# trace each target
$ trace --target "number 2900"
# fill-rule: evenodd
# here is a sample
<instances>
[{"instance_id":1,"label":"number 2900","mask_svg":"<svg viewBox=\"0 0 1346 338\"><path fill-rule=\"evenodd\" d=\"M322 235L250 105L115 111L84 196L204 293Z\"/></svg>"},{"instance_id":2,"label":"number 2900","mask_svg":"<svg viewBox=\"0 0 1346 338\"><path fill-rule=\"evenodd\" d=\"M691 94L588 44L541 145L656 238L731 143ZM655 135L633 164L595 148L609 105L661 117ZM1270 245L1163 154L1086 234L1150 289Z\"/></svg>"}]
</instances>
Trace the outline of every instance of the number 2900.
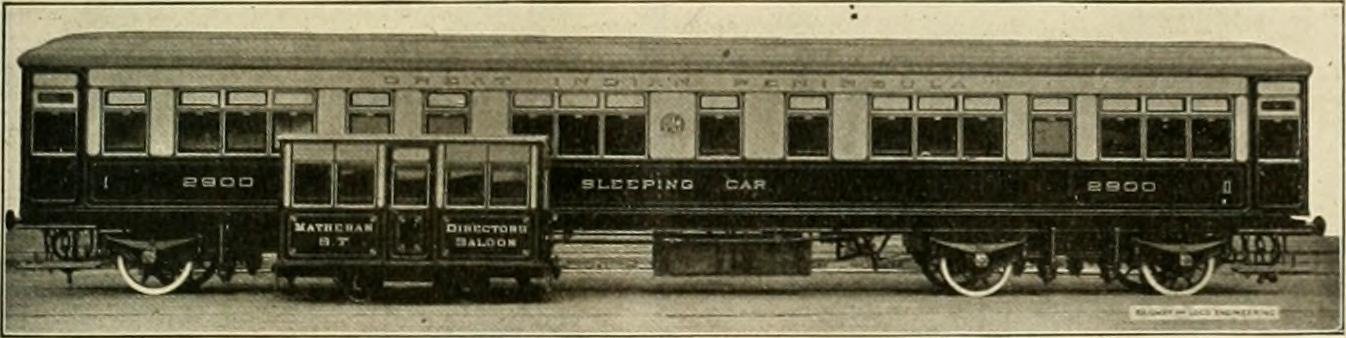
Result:
<instances>
[{"instance_id":1,"label":"number 2900","mask_svg":"<svg viewBox=\"0 0 1346 338\"><path fill-rule=\"evenodd\" d=\"M254 178L245 176L235 177L228 176L212 177L208 176L198 177L187 176L182 178L182 187L187 188L246 188L254 186Z\"/></svg>"}]
</instances>

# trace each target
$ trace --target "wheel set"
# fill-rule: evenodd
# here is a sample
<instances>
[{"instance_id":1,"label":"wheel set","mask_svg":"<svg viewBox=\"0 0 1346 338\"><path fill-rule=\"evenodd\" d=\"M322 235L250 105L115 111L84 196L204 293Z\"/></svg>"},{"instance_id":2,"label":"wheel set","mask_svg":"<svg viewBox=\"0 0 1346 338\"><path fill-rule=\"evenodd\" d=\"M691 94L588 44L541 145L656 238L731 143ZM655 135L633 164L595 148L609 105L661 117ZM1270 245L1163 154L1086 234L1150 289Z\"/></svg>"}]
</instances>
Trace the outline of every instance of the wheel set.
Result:
<instances>
[{"instance_id":1,"label":"wheel set","mask_svg":"<svg viewBox=\"0 0 1346 338\"><path fill-rule=\"evenodd\" d=\"M1034 248L1030 248L1030 241L955 242L936 239L926 239L920 242L907 240L907 249L921 275L938 290L969 297L985 297L995 294L1006 286L1010 278L1021 274ZM1212 279L1219 265L1224 240L1208 240L1198 243L1179 242L1175 244L1137 240L1125 247L1127 255L1118 257L1098 259L1099 275L1107 285L1115 282L1132 291L1170 296L1187 296L1196 294L1206 287ZM1047 284L1055 278L1058 269L1051 250L1046 250L1037 259L1038 276ZM1074 275L1080 275L1085 260L1069 255L1067 268Z\"/></svg>"}]
</instances>

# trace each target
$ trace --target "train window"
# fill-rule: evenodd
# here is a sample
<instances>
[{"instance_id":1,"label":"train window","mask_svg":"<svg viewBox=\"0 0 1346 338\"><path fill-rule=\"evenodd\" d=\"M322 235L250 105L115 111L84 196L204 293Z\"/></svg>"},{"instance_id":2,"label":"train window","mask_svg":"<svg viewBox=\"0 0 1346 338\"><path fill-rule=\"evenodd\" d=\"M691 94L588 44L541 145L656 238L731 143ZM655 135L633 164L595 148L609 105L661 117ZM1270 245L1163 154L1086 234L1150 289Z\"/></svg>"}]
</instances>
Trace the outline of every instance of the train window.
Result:
<instances>
[{"instance_id":1,"label":"train window","mask_svg":"<svg viewBox=\"0 0 1346 338\"><path fill-rule=\"evenodd\" d=\"M375 172L373 163L349 162L342 162L337 164L337 202L340 204L372 204L374 200Z\"/></svg>"},{"instance_id":2,"label":"train window","mask_svg":"<svg viewBox=\"0 0 1346 338\"><path fill-rule=\"evenodd\" d=\"M1003 153L1003 122L1001 118L993 117L967 117L962 119L963 127L962 135L964 140L963 151L963 157L1001 157Z\"/></svg>"},{"instance_id":3,"label":"train window","mask_svg":"<svg viewBox=\"0 0 1346 338\"><path fill-rule=\"evenodd\" d=\"M1101 111L1106 112L1138 112L1140 107L1138 98L1104 98L1101 102Z\"/></svg>"},{"instance_id":4,"label":"train window","mask_svg":"<svg viewBox=\"0 0 1346 338\"><path fill-rule=\"evenodd\" d=\"M829 121L826 115L814 114L790 115L787 121L787 155L792 156L808 156L813 157L828 156L830 128Z\"/></svg>"},{"instance_id":5,"label":"train window","mask_svg":"<svg viewBox=\"0 0 1346 338\"><path fill-rule=\"evenodd\" d=\"M266 151L267 137L267 117L265 113L259 112L232 112L225 115L225 151L241 153L261 153Z\"/></svg>"},{"instance_id":6,"label":"train window","mask_svg":"<svg viewBox=\"0 0 1346 338\"><path fill-rule=\"evenodd\" d=\"M878 110L885 111L889 110L894 111L902 111L911 110L911 98L907 96L877 96L872 99L871 105L873 110Z\"/></svg>"},{"instance_id":7,"label":"train window","mask_svg":"<svg viewBox=\"0 0 1346 338\"><path fill-rule=\"evenodd\" d=\"M213 111L185 111L178 114L177 121L177 142L178 152L185 153L218 153L222 148L221 121L221 113ZM181 97L185 101L193 98L185 94Z\"/></svg>"},{"instance_id":8,"label":"train window","mask_svg":"<svg viewBox=\"0 0 1346 338\"><path fill-rule=\"evenodd\" d=\"M560 93L559 105L563 108L597 108L599 104L598 94L592 93Z\"/></svg>"},{"instance_id":9,"label":"train window","mask_svg":"<svg viewBox=\"0 0 1346 338\"><path fill-rule=\"evenodd\" d=\"M548 114L514 114L511 123L512 133L516 135L552 135L554 126L554 115Z\"/></svg>"},{"instance_id":10,"label":"train window","mask_svg":"<svg viewBox=\"0 0 1346 338\"><path fill-rule=\"evenodd\" d=\"M1186 158L1186 119L1164 117L1158 118L1152 117L1147 120L1146 130L1146 157L1151 158Z\"/></svg>"},{"instance_id":11,"label":"train window","mask_svg":"<svg viewBox=\"0 0 1346 338\"><path fill-rule=\"evenodd\" d=\"M645 107L645 97L643 94L629 93L616 93L612 94L607 94L606 97L605 106L609 108L641 108Z\"/></svg>"},{"instance_id":12,"label":"train window","mask_svg":"<svg viewBox=\"0 0 1346 338\"><path fill-rule=\"evenodd\" d=\"M697 118L698 146L698 156L739 156L741 145L741 121L740 98L736 95L701 95L698 100L699 113Z\"/></svg>"},{"instance_id":13,"label":"train window","mask_svg":"<svg viewBox=\"0 0 1346 338\"><path fill-rule=\"evenodd\" d=\"M466 93L431 93L426 96L426 107L431 108L466 108L468 105L468 99Z\"/></svg>"},{"instance_id":14,"label":"train window","mask_svg":"<svg viewBox=\"0 0 1346 338\"><path fill-rule=\"evenodd\" d=\"M399 163L394 166L393 171L394 178L393 191L393 203L397 205L406 205L419 206L428 204L429 166L425 164L403 164Z\"/></svg>"},{"instance_id":15,"label":"train window","mask_svg":"<svg viewBox=\"0 0 1346 338\"><path fill-rule=\"evenodd\" d=\"M1192 99L1192 110L1196 112L1228 112L1230 109L1230 103L1228 99L1224 98L1201 98L1201 99Z\"/></svg>"},{"instance_id":16,"label":"train window","mask_svg":"<svg viewBox=\"0 0 1346 338\"><path fill-rule=\"evenodd\" d=\"M1260 158L1281 159L1295 159L1300 157L1299 140L1299 120L1286 118L1288 119L1263 119L1258 121L1257 129L1259 136L1259 154Z\"/></svg>"},{"instance_id":17,"label":"train window","mask_svg":"<svg viewBox=\"0 0 1346 338\"><path fill-rule=\"evenodd\" d=\"M445 169L445 194L446 204L452 206L482 206L485 202L485 172L486 152L484 146L470 145L448 145L444 147Z\"/></svg>"},{"instance_id":18,"label":"train window","mask_svg":"<svg viewBox=\"0 0 1346 338\"><path fill-rule=\"evenodd\" d=\"M964 110L969 111L997 111L1002 110L1002 101L1000 97L976 97L970 96L964 98Z\"/></svg>"},{"instance_id":19,"label":"train window","mask_svg":"<svg viewBox=\"0 0 1346 338\"><path fill-rule=\"evenodd\" d=\"M583 114L564 114L559 117L558 125L559 129L558 136L558 153L562 155L598 155L599 115Z\"/></svg>"},{"instance_id":20,"label":"train window","mask_svg":"<svg viewBox=\"0 0 1346 338\"><path fill-rule=\"evenodd\" d=\"M957 109L957 98L950 96L923 96L918 98L917 104L918 110L929 111L949 111Z\"/></svg>"},{"instance_id":21,"label":"train window","mask_svg":"<svg viewBox=\"0 0 1346 338\"><path fill-rule=\"evenodd\" d=\"M1148 98L1146 101L1146 109L1150 112L1180 112L1185 110L1185 100L1180 98Z\"/></svg>"},{"instance_id":22,"label":"train window","mask_svg":"<svg viewBox=\"0 0 1346 338\"><path fill-rule=\"evenodd\" d=\"M430 168L429 164L430 156L429 148L400 148L393 150L392 156L394 161L391 171L393 176L392 185L392 201L393 205L412 206L425 206L429 205L430 177Z\"/></svg>"},{"instance_id":23,"label":"train window","mask_svg":"<svg viewBox=\"0 0 1346 338\"><path fill-rule=\"evenodd\" d=\"M321 204L325 205L331 203L331 165L328 163L295 163L293 166L293 200L295 204Z\"/></svg>"},{"instance_id":24,"label":"train window","mask_svg":"<svg viewBox=\"0 0 1346 338\"><path fill-rule=\"evenodd\" d=\"M922 117L917 119L917 152L920 157L951 157L957 155L958 137L958 117Z\"/></svg>"},{"instance_id":25,"label":"train window","mask_svg":"<svg viewBox=\"0 0 1346 338\"><path fill-rule=\"evenodd\" d=\"M908 117L884 116L875 116L871 122L872 156L910 156L912 152L912 119Z\"/></svg>"},{"instance_id":26,"label":"train window","mask_svg":"<svg viewBox=\"0 0 1346 338\"><path fill-rule=\"evenodd\" d=\"M272 114L272 132L275 137L284 134L313 134L315 130L313 113L307 112L299 112L291 111L289 112L277 112ZM280 142L274 142L272 147L278 147ZM278 94L277 99L281 98Z\"/></svg>"},{"instance_id":27,"label":"train window","mask_svg":"<svg viewBox=\"0 0 1346 338\"><path fill-rule=\"evenodd\" d=\"M553 107L552 100L552 95L549 93L518 93L513 96L513 103L515 107L524 108L549 108Z\"/></svg>"},{"instance_id":28,"label":"train window","mask_svg":"<svg viewBox=\"0 0 1346 338\"><path fill-rule=\"evenodd\" d=\"M1032 99L1031 107L1033 111L1056 112L1063 112L1070 111L1072 106L1070 98L1064 97L1040 97Z\"/></svg>"},{"instance_id":29,"label":"train window","mask_svg":"<svg viewBox=\"0 0 1346 338\"><path fill-rule=\"evenodd\" d=\"M385 134L391 132L391 114L386 113L366 112L361 112L357 113L352 113L349 117L348 133L355 134Z\"/></svg>"},{"instance_id":30,"label":"train window","mask_svg":"<svg viewBox=\"0 0 1346 338\"><path fill-rule=\"evenodd\" d=\"M788 108L786 124L786 155L794 157L825 157L829 155L830 145L830 119L828 110L830 106L829 97L820 95L791 95L786 99Z\"/></svg>"},{"instance_id":31,"label":"train window","mask_svg":"<svg viewBox=\"0 0 1346 338\"><path fill-rule=\"evenodd\" d=\"M103 121L103 141L104 149L110 152L145 152L147 140L147 113L141 110L109 110L104 112Z\"/></svg>"},{"instance_id":32,"label":"train window","mask_svg":"<svg viewBox=\"0 0 1346 338\"><path fill-rule=\"evenodd\" d=\"M604 153L608 155L644 155L646 142L645 138L646 128L645 117L640 115L609 115L604 117Z\"/></svg>"},{"instance_id":33,"label":"train window","mask_svg":"<svg viewBox=\"0 0 1346 338\"><path fill-rule=\"evenodd\" d=\"M366 205L374 203L376 182L375 164L379 155L378 147L371 145L337 145L336 150L336 196L338 204L349 204Z\"/></svg>"},{"instance_id":34,"label":"train window","mask_svg":"<svg viewBox=\"0 0 1346 338\"><path fill-rule=\"evenodd\" d=\"M740 119L739 115L723 114L700 114L698 118L698 143L698 153L703 156L738 156L740 152Z\"/></svg>"},{"instance_id":35,"label":"train window","mask_svg":"<svg viewBox=\"0 0 1346 338\"><path fill-rule=\"evenodd\" d=\"M1069 117L1057 116L1041 116L1032 118L1032 155L1036 157L1068 157L1072 155L1072 122Z\"/></svg>"},{"instance_id":36,"label":"train window","mask_svg":"<svg viewBox=\"0 0 1346 338\"><path fill-rule=\"evenodd\" d=\"M490 206L522 206L526 204L528 189L528 176L527 163L530 156L528 147L515 145L497 145L490 148L491 171Z\"/></svg>"},{"instance_id":37,"label":"train window","mask_svg":"<svg viewBox=\"0 0 1346 338\"><path fill-rule=\"evenodd\" d=\"M467 134L469 129L470 122L467 113L435 113L429 114L425 117L425 134Z\"/></svg>"},{"instance_id":38,"label":"train window","mask_svg":"<svg viewBox=\"0 0 1346 338\"><path fill-rule=\"evenodd\" d=\"M32 117L32 139L31 150L36 153L72 153L76 151L77 141L77 114L73 111L35 111Z\"/></svg>"},{"instance_id":39,"label":"train window","mask_svg":"<svg viewBox=\"0 0 1346 338\"><path fill-rule=\"evenodd\" d=\"M1196 118L1191 120L1192 136L1192 147L1193 157L1198 158L1229 158L1231 155L1232 133L1231 121L1227 119L1209 118Z\"/></svg>"},{"instance_id":40,"label":"train window","mask_svg":"<svg viewBox=\"0 0 1346 338\"><path fill-rule=\"evenodd\" d=\"M1141 146L1139 141L1141 136L1141 119L1130 117L1115 117L1113 118L1103 118L1100 123L1101 143L1101 156L1109 158L1141 158Z\"/></svg>"}]
</instances>

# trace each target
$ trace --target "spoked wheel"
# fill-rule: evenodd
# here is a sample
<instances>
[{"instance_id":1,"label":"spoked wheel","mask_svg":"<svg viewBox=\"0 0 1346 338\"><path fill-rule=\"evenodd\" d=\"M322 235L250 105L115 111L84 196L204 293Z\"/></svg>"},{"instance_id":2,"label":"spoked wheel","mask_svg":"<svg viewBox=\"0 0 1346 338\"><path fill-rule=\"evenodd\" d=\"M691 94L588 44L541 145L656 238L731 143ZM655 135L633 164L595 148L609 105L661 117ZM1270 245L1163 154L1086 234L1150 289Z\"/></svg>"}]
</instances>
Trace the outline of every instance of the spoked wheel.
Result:
<instances>
[{"instance_id":1,"label":"spoked wheel","mask_svg":"<svg viewBox=\"0 0 1346 338\"><path fill-rule=\"evenodd\" d=\"M1158 253L1146 257L1140 268L1146 284L1156 292L1169 296L1185 296L1195 294L1206 286L1215 272L1216 264L1216 255L1196 253L1185 258L1181 255L1168 253Z\"/></svg>"},{"instance_id":2,"label":"spoked wheel","mask_svg":"<svg viewBox=\"0 0 1346 338\"><path fill-rule=\"evenodd\" d=\"M958 252L939 258L939 269L940 275L949 288L962 295L972 297L985 297L993 294L1004 286L1013 272L1014 260L1010 257L1002 257L998 258L993 254L983 254L977 255Z\"/></svg>"},{"instance_id":3,"label":"spoked wheel","mask_svg":"<svg viewBox=\"0 0 1346 338\"><path fill-rule=\"evenodd\" d=\"M153 263L147 263L139 257L128 257L124 254L118 254L116 258L117 268L124 282L135 291L148 295L162 295L175 291L189 281L195 266L190 259L177 261L170 259L151 260Z\"/></svg>"},{"instance_id":4,"label":"spoked wheel","mask_svg":"<svg viewBox=\"0 0 1346 338\"><path fill-rule=\"evenodd\" d=\"M361 273L340 273L335 278L336 283L348 300L357 303L362 303L373 299L376 294L383 288L383 280L373 275Z\"/></svg>"}]
</instances>

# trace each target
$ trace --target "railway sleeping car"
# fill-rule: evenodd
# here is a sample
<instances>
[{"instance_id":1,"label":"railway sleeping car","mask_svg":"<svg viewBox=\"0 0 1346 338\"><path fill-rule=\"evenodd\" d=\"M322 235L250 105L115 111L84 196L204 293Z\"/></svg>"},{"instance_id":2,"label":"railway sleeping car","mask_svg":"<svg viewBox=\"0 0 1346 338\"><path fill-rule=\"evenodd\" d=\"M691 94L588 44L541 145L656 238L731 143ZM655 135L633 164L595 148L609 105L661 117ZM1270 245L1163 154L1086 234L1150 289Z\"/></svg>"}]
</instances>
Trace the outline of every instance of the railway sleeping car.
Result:
<instances>
[{"instance_id":1,"label":"railway sleeping car","mask_svg":"<svg viewBox=\"0 0 1346 338\"><path fill-rule=\"evenodd\" d=\"M476 138L485 148L493 139L541 135L537 186L534 212L551 214L534 227L550 232L538 238L536 262L551 262L550 245L587 232L644 231L652 243L656 275L808 274L812 242L835 242L839 257L877 257L895 235L935 287L970 296L991 295L1031 266L1043 281L1096 264L1104 280L1149 292L1186 296L1203 288L1221 264L1272 281L1286 255L1286 236L1323 234L1325 222L1308 214L1308 64L1268 45L1224 42L1131 42L374 35L198 32L113 32L70 35L28 51L18 60L23 69L21 213L7 212L8 223L43 229L54 255L78 262L114 258L130 286L143 293L165 293L259 265L262 252L277 251L280 262L304 262L298 231L282 214L294 213L300 177L282 159L281 134L305 134L332 144L385 139L370 156L378 174L335 171L327 212L343 211L340 190L347 183L372 194L361 205L393 206L397 175L388 173L396 142L424 143L434 159L428 212L452 212L455 198L477 197L476 208L491 209L490 184L455 186L445 139ZM372 227L375 255L399 250L395 221ZM426 232L423 260L462 243ZM384 256L370 273L402 263ZM281 264L280 275L303 274Z\"/></svg>"}]
</instances>

